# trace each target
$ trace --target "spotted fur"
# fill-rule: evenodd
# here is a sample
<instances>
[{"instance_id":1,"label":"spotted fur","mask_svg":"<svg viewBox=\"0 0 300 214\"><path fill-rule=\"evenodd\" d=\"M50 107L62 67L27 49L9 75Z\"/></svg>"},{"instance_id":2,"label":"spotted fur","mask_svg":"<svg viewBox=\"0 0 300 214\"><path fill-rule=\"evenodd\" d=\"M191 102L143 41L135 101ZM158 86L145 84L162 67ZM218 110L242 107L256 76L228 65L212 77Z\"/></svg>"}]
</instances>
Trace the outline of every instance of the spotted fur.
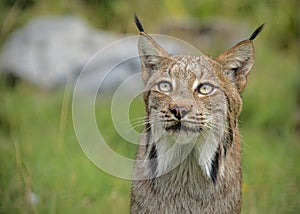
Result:
<instances>
[{"instance_id":1,"label":"spotted fur","mask_svg":"<svg viewBox=\"0 0 300 214\"><path fill-rule=\"evenodd\" d=\"M140 31L139 50L142 68L142 74L145 85L144 101L146 108L146 127L136 156L131 193L131 213L241 213L241 182L242 178L241 169L241 154L239 130L237 121L242 107L242 101L240 96L248 80L249 73L254 61L254 49L252 41L262 29L262 27L255 31L250 38L239 43L215 59L205 55L197 56L175 55L171 56L146 33L136 16L136 22Z\"/></svg>"}]
</instances>

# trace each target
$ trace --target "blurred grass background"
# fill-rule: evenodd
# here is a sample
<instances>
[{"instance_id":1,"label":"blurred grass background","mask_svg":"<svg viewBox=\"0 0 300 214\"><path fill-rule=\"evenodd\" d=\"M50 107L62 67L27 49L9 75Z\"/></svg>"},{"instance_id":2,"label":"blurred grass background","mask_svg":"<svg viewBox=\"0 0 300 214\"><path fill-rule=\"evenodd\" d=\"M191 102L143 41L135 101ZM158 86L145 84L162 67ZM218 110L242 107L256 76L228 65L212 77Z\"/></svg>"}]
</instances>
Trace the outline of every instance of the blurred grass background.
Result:
<instances>
[{"instance_id":1,"label":"blurred grass background","mask_svg":"<svg viewBox=\"0 0 300 214\"><path fill-rule=\"evenodd\" d=\"M247 89L243 95L244 105L243 112L240 118L243 143L243 213L300 213L300 155L299 128L300 100L299 31L299 13L300 3L296 0L237 0L217 1L201 0L197 1L187 0L146 0L142 1L102 0L52 0L1 0L0 5L1 37L0 41L1 45L12 31L21 26L34 17L51 14L78 14L96 27L119 33L137 33L132 20L132 13L137 13L150 33L165 18L192 16L200 20L212 17L223 17L233 20L240 20L254 28L266 21L266 26L255 42L256 50L256 60ZM72 123L70 101L71 103L71 93L62 89L51 91L41 90L26 82L20 81L12 88L8 76L0 75L0 213L129 213L129 195L130 181L115 178L101 171L88 161L77 142ZM106 105L98 104L96 115L107 124L104 135L114 149L131 157L135 156L135 148L123 142L115 132L109 114L110 110L108 101ZM143 105L138 98L131 106L131 118L143 116Z\"/></svg>"}]
</instances>

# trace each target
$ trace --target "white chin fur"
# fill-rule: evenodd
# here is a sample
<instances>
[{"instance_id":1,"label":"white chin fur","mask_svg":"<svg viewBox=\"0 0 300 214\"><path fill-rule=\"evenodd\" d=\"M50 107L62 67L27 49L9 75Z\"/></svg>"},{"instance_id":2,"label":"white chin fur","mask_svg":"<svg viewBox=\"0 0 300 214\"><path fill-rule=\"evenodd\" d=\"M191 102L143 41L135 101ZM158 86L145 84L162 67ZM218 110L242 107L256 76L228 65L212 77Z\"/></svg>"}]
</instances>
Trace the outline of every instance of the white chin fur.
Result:
<instances>
[{"instance_id":1,"label":"white chin fur","mask_svg":"<svg viewBox=\"0 0 300 214\"><path fill-rule=\"evenodd\" d=\"M210 174L212 161L217 150L220 142L215 136L211 135L212 136L209 135L205 140L203 143L200 143L196 144L196 147L198 163L200 166L204 174L209 178L211 177Z\"/></svg>"},{"instance_id":2,"label":"white chin fur","mask_svg":"<svg viewBox=\"0 0 300 214\"><path fill-rule=\"evenodd\" d=\"M158 142L156 143L157 155L157 162L158 160L157 169L157 176L159 176L165 174L169 172L183 162L193 150L195 144L196 143L192 141L189 143L180 144L175 142L177 141L172 137L169 136L162 139Z\"/></svg>"},{"instance_id":3,"label":"white chin fur","mask_svg":"<svg viewBox=\"0 0 300 214\"><path fill-rule=\"evenodd\" d=\"M200 134L198 136L194 136L183 134L169 134L165 131L164 133L160 132L160 137L156 140L157 158L158 163L157 168L157 176L159 176L167 173L178 166L180 164L188 157L191 152L194 152L195 156L200 167L205 175L210 179L211 164L218 147L218 142L220 142L212 133L205 137ZM161 130L160 128L156 131ZM153 136L158 136L157 134Z\"/></svg>"}]
</instances>

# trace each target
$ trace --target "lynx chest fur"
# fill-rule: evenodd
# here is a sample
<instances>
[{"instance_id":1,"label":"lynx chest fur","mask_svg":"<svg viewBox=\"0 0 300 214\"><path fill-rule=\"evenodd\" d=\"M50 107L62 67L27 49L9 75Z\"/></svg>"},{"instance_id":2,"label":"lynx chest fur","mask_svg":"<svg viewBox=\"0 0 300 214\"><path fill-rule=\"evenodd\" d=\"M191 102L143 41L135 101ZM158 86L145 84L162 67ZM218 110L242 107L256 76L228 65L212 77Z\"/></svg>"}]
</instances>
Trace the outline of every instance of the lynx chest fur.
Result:
<instances>
[{"instance_id":1,"label":"lynx chest fur","mask_svg":"<svg viewBox=\"0 0 300 214\"><path fill-rule=\"evenodd\" d=\"M136 22L140 32L140 37L138 46L142 68L142 75L145 86L144 99L146 111L145 129L136 156L131 193L131 213L241 213L241 183L242 179L241 168L241 155L239 131L237 122L242 106L240 95L246 85L250 71L254 61L254 51L253 40L262 29L262 25L248 39L239 43L215 59L206 55L192 56L170 55L152 39L149 35L145 33L137 17Z\"/></svg>"}]
</instances>

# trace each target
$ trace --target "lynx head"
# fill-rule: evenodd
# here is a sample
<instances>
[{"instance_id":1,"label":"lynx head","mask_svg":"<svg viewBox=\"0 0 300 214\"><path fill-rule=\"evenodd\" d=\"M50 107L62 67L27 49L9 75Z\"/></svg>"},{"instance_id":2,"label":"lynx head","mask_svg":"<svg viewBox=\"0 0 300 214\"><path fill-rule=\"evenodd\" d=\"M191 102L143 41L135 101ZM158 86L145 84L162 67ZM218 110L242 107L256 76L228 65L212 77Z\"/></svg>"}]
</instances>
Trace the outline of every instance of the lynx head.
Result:
<instances>
[{"instance_id":1,"label":"lynx head","mask_svg":"<svg viewBox=\"0 0 300 214\"><path fill-rule=\"evenodd\" d=\"M234 136L233 130L238 128L236 121L241 111L242 103L240 96L246 86L250 71L254 61L254 51L253 40L262 29L263 26L259 27L250 37L250 38L239 43L216 58L205 55L195 56L170 55L145 32L138 19L136 17L136 23L140 31L140 36L138 44L140 59L142 67L142 77L145 84L144 102L145 102L149 125L156 141L166 135L178 136L179 135L184 136L179 143L186 143L191 136L203 136L211 139L206 146L211 150L211 156L222 143L226 154L226 149L233 140Z\"/></svg>"}]
</instances>

